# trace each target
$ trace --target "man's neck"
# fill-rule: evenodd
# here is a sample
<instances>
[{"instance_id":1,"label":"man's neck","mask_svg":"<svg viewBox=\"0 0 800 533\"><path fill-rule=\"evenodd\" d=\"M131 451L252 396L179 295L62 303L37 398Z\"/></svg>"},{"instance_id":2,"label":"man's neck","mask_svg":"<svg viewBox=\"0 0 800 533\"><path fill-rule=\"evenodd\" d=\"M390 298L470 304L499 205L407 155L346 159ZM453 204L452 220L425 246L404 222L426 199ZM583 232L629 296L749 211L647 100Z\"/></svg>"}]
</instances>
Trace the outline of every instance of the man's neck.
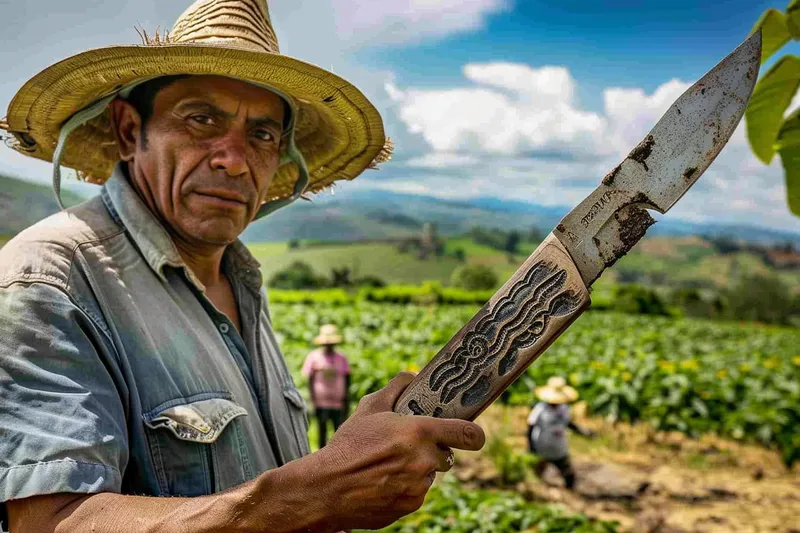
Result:
<instances>
[{"instance_id":1,"label":"man's neck","mask_svg":"<svg viewBox=\"0 0 800 533\"><path fill-rule=\"evenodd\" d=\"M184 262L204 286L211 287L218 285L222 280L223 275L221 265L224 252L226 247L212 248L199 250L195 247L189 246L173 235L173 241L177 249L179 254Z\"/></svg>"}]
</instances>

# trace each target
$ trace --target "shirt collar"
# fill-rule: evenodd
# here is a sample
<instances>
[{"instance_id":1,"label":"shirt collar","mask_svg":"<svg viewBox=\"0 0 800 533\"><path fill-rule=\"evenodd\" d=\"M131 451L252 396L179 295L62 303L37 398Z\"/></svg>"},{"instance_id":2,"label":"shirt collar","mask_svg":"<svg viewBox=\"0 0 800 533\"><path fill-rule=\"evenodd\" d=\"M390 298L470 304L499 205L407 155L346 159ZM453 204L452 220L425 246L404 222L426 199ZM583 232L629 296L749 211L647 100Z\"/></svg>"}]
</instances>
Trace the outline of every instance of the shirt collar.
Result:
<instances>
[{"instance_id":1,"label":"shirt collar","mask_svg":"<svg viewBox=\"0 0 800 533\"><path fill-rule=\"evenodd\" d=\"M123 166L124 162L117 162L111 176L102 189L101 196L112 217L124 226L150 267L162 281L167 282L163 267L168 266L183 270L188 280L198 288L201 292L205 292L205 287L183 261L169 234L144 203L128 181ZM260 270L260 264L241 241L237 239L227 247L223 257L223 268L230 274L235 276L254 290L259 291L263 282Z\"/></svg>"}]
</instances>

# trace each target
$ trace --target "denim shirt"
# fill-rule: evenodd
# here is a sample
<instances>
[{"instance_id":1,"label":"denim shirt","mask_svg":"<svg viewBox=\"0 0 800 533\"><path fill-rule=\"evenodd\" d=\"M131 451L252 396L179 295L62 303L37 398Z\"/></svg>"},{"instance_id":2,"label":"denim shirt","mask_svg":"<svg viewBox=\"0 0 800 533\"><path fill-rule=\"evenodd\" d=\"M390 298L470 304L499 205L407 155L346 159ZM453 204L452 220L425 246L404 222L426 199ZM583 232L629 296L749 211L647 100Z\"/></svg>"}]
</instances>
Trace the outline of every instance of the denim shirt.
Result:
<instances>
[{"instance_id":1,"label":"denim shirt","mask_svg":"<svg viewBox=\"0 0 800 533\"><path fill-rule=\"evenodd\" d=\"M108 492L161 496L198 496L229 489L309 452L305 404L289 373L274 336L258 264L240 241L230 245L223 256L223 269L233 285L242 324L242 333L205 297L203 285L184 264L168 234L136 194L118 166L98 197L52 216L22 232L0 250L0 502L43 494Z\"/></svg>"}]
</instances>

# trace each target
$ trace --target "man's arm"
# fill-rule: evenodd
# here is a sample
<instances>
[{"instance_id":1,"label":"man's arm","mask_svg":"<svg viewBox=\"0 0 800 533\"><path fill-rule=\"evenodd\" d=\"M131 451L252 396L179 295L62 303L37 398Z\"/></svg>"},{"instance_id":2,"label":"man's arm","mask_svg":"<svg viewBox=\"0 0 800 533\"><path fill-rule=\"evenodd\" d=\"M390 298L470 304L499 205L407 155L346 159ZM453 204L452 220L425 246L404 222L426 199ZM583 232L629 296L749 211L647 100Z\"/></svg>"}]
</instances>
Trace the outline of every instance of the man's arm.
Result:
<instances>
[{"instance_id":1,"label":"man's arm","mask_svg":"<svg viewBox=\"0 0 800 533\"><path fill-rule=\"evenodd\" d=\"M59 494L7 501L12 533L137 533L288 532L323 533L362 528L375 529L385 526L420 507L437 471L449 471L447 448L478 450L484 445L485 437L480 427L471 422L399 415L392 412L393 405L414 377L410 374L401 374L382 390L363 398L352 417L345 422L324 449L261 475L253 481L226 492L197 498L156 498L105 493L90 495Z\"/></svg>"},{"instance_id":2,"label":"man's arm","mask_svg":"<svg viewBox=\"0 0 800 533\"><path fill-rule=\"evenodd\" d=\"M570 421L567 427L572 430L575 431L583 436L588 437L594 437L594 432L587 428L584 428L572 421Z\"/></svg>"}]
</instances>

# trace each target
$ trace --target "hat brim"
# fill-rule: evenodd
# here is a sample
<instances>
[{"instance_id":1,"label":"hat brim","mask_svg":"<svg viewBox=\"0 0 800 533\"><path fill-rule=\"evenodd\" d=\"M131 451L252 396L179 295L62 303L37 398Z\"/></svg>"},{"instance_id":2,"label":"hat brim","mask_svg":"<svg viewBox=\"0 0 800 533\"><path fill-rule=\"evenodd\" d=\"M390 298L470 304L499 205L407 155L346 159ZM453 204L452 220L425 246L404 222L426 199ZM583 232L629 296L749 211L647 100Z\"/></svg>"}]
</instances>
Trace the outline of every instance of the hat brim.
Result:
<instances>
[{"instance_id":1,"label":"hat brim","mask_svg":"<svg viewBox=\"0 0 800 533\"><path fill-rule=\"evenodd\" d=\"M318 336L313 340L314 344L319 345L329 345L340 344L342 341L342 337L337 335L332 336Z\"/></svg>"},{"instance_id":2,"label":"hat brim","mask_svg":"<svg viewBox=\"0 0 800 533\"><path fill-rule=\"evenodd\" d=\"M560 387L559 389L547 386L535 388L535 395L542 401L553 404L558 404L571 403L577 400L579 397L578 391L569 386Z\"/></svg>"},{"instance_id":3,"label":"hat brim","mask_svg":"<svg viewBox=\"0 0 800 533\"><path fill-rule=\"evenodd\" d=\"M333 73L288 56L213 45L191 44L162 44L158 45L116 46L90 50L70 57L43 70L24 85L10 102L7 119L8 129L18 141L13 147L21 153L47 161L52 161L61 125L76 112L137 80L179 74L224 76L269 86L292 98L297 109L295 141L308 166L310 177L308 191L314 192L325 188L335 181L354 179L377 158L386 143L382 120L378 111L356 87ZM102 183L109 177L118 158L117 146L106 113L72 132L66 145L61 164L76 170L91 183ZM292 194L299 171L294 163L286 163L279 169L270 186L267 200L286 198Z\"/></svg>"}]
</instances>

